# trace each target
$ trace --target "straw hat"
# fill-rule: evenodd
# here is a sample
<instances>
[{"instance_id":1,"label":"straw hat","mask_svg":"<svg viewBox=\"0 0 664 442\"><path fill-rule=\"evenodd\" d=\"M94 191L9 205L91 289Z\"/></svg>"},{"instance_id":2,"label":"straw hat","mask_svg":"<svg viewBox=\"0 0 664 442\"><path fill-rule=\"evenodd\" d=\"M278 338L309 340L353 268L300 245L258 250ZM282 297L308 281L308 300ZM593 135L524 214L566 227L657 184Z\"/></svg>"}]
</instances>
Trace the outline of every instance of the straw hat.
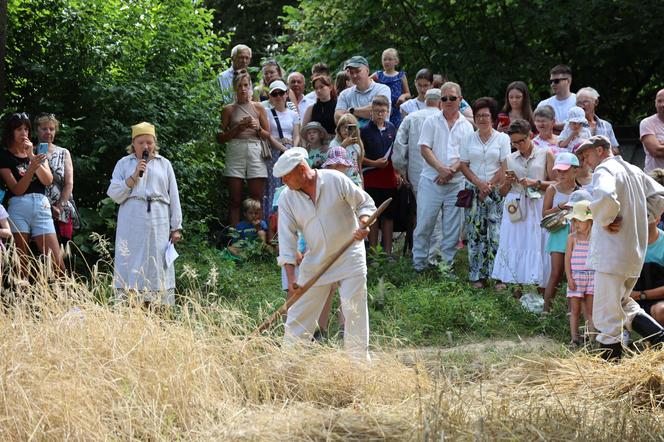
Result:
<instances>
[{"instance_id":1,"label":"straw hat","mask_svg":"<svg viewBox=\"0 0 664 442\"><path fill-rule=\"evenodd\" d=\"M585 200L576 202L573 206L572 211L564 217L569 220L574 219L580 221L592 220L593 218L592 214L589 207L591 201Z\"/></svg>"},{"instance_id":2,"label":"straw hat","mask_svg":"<svg viewBox=\"0 0 664 442\"><path fill-rule=\"evenodd\" d=\"M149 123L145 122L141 122L131 127L132 131L132 140L138 136L148 134L156 137L155 126Z\"/></svg>"}]
</instances>

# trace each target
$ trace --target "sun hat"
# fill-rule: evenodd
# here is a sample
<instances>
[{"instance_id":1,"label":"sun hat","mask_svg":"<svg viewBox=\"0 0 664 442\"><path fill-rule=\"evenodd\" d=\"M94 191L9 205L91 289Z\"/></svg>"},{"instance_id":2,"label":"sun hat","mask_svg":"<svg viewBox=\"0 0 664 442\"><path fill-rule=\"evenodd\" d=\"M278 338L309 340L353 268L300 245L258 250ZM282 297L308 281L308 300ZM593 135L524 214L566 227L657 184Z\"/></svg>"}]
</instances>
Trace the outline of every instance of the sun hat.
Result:
<instances>
[{"instance_id":1,"label":"sun hat","mask_svg":"<svg viewBox=\"0 0 664 442\"><path fill-rule=\"evenodd\" d=\"M591 202L592 198L591 193L587 190L583 189L579 189L571 193L570 198L564 206L572 208L575 203L586 200Z\"/></svg>"},{"instance_id":2,"label":"sun hat","mask_svg":"<svg viewBox=\"0 0 664 442\"><path fill-rule=\"evenodd\" d=\"M328 135L326 131L320 123L316 121L311 121L302 127L300 131L300 135L303 139L306 137L306 133L311 130L316 130L320 132L322 142L325 143L328 137Z\"/></svg>"},{"instance_id":3,"label":"sun hat","mask_svg":"<svg viewBox=\"0 0 664 442\"><path fill-rule=\"evenodd\" d=\"M563 170L561 171L568 170L571 166L577 167L581 166L577 157L577 156L572 153L566 152L560 152L555 158L554 167L553 165L553 170Z\"/></svg>"},{"instance_id":4,"label":"sun hat","mask_svg":"<svg viewBox=\"0 0 664 442\"><path fill-rule=\"evenodd\" d=\"M276 80L269 84L269 93L271 93L275 90L287 91L288 89L284 82L280 80Z\"/></svg>"},{"instance_id":5,"label":"sun hat","mask_svg":"<svg viewBox=\"0 0 664 442\"><path fill-rule=\"evenodd\" d=\"M142 122L135 125L131 126L132 134L132 140L138 136L148 134L156 137L155 126L146 122Z\"/></svg>"},{"instance_id":6,"label":"sun hat","mask_svg":"<svg viewBox=\"0 0 664 442\"><path fill-rule=\"evenodd\" d=\"M586 200L582 200L575 203L572 207L572 212L564 216L566 219L571 220L573 219L581 221L592 220L593 218L592 214L589 207L590 201Z\"/></svg>"},{"instance_id":7,"label":"sun hat","mask_svg":"<svg viewBox=\"0 0 664 442\"><path fill-rule=\"evenodd\" d=\"M348 158L348 154L346 149L341 146L336 146L328 150L327 155L327 160L322 164L322 168L327 168L332 165L337 165L339 164L350 168L353 164Z\"/></svg>"},{"instance_id":8,"label":"sun hat","mask_svg":"<svg viewBox=\"0 0 664 442\"><path fill-rule=\"evenodd\" d=\"M573 152L574 154L578 154L584 150L589 148L602 147L608 150L611 146L610 140L606 136L602 135L596 135L591 137L574 149Z\"/></svg>"},{"instance_id":9,"label":"sun hat","mask_svg":"<svg viewBox=\"0 0 664 442\"><path fill-rule=\"evenodd\" d=\"M354 56L347 60L347 61L345 65L345 68L358 68L362 66L366 66L368 69L369 65L369 64L366 58L362 56Z\"/></svg>"},{"instance_id":10,"label":"sun hat","mask_svg":"<svg viewBox=\"0 0 664 442\"><path fill-rule=\"evenodd\" d=\"M307 150L301 147L293 147L283 152L276 162L273 169L273 176L280 178L289 173L297 166L308 159L308 154Z\"/></svg>"},{"instance_id":11,"label":"sun hat","mask_svg":"<svg viewBox=\"0 0 664 442\"><path fill-rule=\"evenodd\" d=\"M438 88L432 88L428 90L427 90L425 94L425 100L440 100L442 96L442 91Z\"/></svg>"},{"instance_id":12,"label":"sun hat","mask_svg":"<svg viewBox=\"0 0 664 442\"><path fill-rule=\"evenodd\" d=\"M584 110L578 106L573 106L568 110L567 122L580 123L587 124L588 122L585 116Z\"/></svg>"}]
</instances>

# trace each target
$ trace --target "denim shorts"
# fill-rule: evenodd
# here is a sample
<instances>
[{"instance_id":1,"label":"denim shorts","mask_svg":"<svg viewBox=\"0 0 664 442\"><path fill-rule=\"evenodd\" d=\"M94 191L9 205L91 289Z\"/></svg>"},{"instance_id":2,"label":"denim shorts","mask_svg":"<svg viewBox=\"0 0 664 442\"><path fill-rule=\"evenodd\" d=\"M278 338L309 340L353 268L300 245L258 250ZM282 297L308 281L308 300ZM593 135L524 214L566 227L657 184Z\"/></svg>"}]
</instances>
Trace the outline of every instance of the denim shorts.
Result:
<instances>
[{"instance_id":1,"label":"denim shorts","mask_svg":"<svg viewBox=\"0 0 664 442\"><path fill-rule=\"evenodd\" d=\"M7 211L10 218L10 224L12 233L28 233L32 236L39 236L55 232L50 203L48 199L45 195L38 193L30 193L24 195L11 197L9 201Z\"/></svg>"}]
</instances>

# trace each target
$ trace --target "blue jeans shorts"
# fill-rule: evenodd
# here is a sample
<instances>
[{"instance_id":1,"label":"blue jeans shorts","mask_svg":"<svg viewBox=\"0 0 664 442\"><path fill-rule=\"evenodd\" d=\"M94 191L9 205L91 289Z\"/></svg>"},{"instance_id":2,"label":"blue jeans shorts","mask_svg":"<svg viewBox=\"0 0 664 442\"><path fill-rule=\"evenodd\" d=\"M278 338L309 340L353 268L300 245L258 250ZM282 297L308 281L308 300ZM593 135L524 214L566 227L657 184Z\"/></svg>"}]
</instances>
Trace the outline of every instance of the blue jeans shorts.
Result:
<instances>
[{"instance_id":1,"label":"blue jeans shorts","mask_svg":"<svg viewBox=\"0 0 664 442\"><path fill-rule=\"evenodd\" d=\"M39 236L55 232L50 203L48 199L45 195L38 193L30 193L24 195L11 197L9 201L7 211L10 218L10 225L12 233L28 233L32 236Z\"/></svg>"}]
</instances>

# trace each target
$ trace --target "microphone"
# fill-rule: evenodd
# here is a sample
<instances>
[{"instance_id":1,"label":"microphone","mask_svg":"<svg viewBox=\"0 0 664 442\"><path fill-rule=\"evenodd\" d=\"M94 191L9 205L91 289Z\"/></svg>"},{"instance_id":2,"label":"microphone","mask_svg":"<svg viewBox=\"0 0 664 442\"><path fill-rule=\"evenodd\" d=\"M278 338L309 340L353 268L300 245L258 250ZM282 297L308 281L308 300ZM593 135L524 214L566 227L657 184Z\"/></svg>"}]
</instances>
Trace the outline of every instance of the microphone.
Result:
<instances>
[{"instance_id":1,"label":"microphone","mask_svg":"<svg viewBox=\"0 0 664 442\"><path fill-rule=\"evenodd\" d=\"M142 160L147 161L149 157L149 155L148 150L144 150L142 156ZM139 173L139 177L143 177L144 172L142 169Z\"/></svg>"}]
</instances>

